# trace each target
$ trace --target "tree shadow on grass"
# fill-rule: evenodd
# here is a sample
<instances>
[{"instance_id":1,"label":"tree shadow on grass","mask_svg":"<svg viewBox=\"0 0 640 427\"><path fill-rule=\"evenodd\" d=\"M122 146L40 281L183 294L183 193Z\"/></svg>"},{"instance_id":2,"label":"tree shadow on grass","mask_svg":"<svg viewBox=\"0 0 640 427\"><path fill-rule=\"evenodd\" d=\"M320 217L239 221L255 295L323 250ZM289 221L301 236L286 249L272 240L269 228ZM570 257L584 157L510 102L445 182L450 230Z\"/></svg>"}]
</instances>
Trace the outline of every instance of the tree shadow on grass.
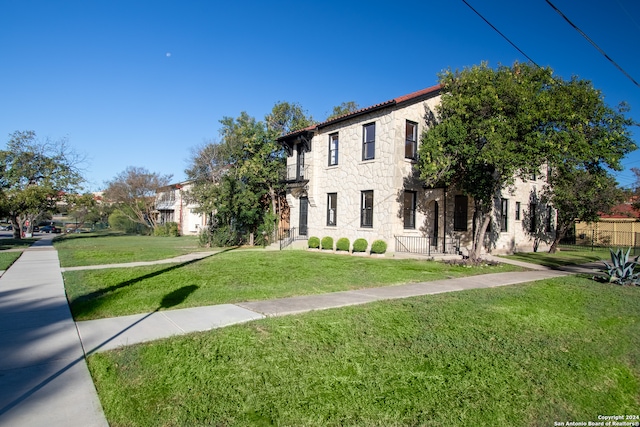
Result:
<instances>
[{"instance_id":1,"label":"tree shadow on grass","mask_svg":"<svg viewBox=\"0 0 640 427\"><path fill-rule=\"evenodd\" d=\"M146 320L161 309L169 309L183 302L190 295L199 287L195 285L188 285L180 288L164 296L158 307L153 311L102 342L88 351L83 347L83 354L53 374L43 379L37 384L11 401L3 407L0 407L0 417L14 408L41 390L57 378L64 374L77 364L84 362L86 357L94 353L107 344ZM30 369L31 373L35 372L38 370ZM35 374L37 379L37 373Z\"/></svg>"},{"instance_id":2,"label":"tree shadow on grass","mask_svg":"<svg viewBox=\"0 0 640 427\"><path fill-rule=\"evenodd\" d=\"M118 290L132 286L144 281L190 265L219 254L235 249L236 248L229 248L207 257L188 261L170 266L132 279L76 297L69 304L74 319L80 318L93 312L102 304L101 299L105 296ZM173 293L164 297L163 301L169 301L168 297L176 300L177 296L171 297ZM169 302L162 302L167 305ZM160 306L164 309L164 304Z\"/></svg>"}]
</instances>

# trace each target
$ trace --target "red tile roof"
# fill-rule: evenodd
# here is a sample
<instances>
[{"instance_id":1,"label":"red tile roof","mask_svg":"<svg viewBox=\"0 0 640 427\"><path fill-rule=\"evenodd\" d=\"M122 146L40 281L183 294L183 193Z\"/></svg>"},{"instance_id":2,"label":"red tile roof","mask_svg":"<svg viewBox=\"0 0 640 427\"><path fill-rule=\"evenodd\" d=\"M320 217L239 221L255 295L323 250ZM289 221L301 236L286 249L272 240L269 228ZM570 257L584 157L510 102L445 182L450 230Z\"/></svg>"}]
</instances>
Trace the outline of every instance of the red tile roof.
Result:
<instances>
[{"instance_id":1,"label":"red tile roof","mask_svg":"<svg viewBox=\"0 0 640 427\"><path fill-rule=\"evenodd\" d=\"M281 140L307 132L311 132L317 129L354 117L383 108L393 105L397 105L407 102L413 101L420 98L435 95L441 90L441 85L439 84L405 95L371 106L349 113L339 116L294 132L292 132L277 139Z\"/></svg>"},{"instance_id":2,"label":"red tile roof","mask_svg":"<svg viewBox=\"0 0 640 427\"><path fill-rule=\"evenodd\" d=\"M602 219L624 219L631 218L640 219L640 213L634 209L631 203L622 203L624 204L617 205L612 208L611 213L605 214L601 214L600 217Z\"/></svg>"}]
</instances>

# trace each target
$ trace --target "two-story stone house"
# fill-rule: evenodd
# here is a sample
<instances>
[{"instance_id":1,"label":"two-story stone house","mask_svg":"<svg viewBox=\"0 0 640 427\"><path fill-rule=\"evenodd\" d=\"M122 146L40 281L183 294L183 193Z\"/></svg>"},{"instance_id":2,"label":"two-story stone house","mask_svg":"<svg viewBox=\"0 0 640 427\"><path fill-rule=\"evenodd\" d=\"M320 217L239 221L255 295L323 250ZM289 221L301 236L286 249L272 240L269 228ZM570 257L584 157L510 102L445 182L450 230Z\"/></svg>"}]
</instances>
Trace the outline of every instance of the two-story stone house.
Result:
<instances>
[{"instance_id":1,"label":"two-story stone house","mask_svg":"<svg viewBox=\"0 0 640 427\"><path fill-rule=\"evenodd\" d=\"M287 199L290 209L290 224L303 236L349 238L352 243L356 238L364 238L371 244L374 240L383 239L391 252L453 253L471 246L473 201L455 188L426 188L417 177L416 165L420 136L424 129L426 112L433 109L440 101L440 86L434 86L341 116L284 136L279 139L288 152L287 167ZM543 245L552 237L554 212L537 201L543 183L538 176L526 181L518 180L512 189L505 189L496 198L493 221L486 240L486 249L497 253L530 250L536 245Z\"/></svg>"}]
</instances>

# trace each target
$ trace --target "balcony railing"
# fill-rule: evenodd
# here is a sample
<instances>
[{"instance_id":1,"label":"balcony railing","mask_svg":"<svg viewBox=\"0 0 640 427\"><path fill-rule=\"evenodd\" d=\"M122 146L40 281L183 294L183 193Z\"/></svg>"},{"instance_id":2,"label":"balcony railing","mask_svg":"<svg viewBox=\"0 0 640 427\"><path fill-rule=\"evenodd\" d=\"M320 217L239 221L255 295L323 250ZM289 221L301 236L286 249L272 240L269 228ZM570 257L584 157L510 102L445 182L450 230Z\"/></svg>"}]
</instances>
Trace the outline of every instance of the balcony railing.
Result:
<instances>
[{"instance_id":1,"label":"balcony railing","mask_svg":"<svg viewBox=\"0 0 640 427\"><path fill-rule=\"evenodd\" d=\"M290 182L294 182L309 181L309 169L308 165L305 165L300 169L297 164L290 164L292 165L287 165L285 181Z\"/></svg>"}]
</instances>

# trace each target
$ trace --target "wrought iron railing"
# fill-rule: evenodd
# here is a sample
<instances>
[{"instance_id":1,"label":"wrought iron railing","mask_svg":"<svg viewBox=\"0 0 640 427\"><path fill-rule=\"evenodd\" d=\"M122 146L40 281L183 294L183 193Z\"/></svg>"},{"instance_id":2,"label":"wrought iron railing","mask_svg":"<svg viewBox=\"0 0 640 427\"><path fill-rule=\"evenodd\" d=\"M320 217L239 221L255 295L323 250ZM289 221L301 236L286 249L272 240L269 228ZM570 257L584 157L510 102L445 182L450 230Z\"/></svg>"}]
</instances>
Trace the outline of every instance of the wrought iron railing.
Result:
<instances>
[{"instance_id":1,"label":"wrought iron railing","mask_svg":"<svg viewBox=\"0 0 640 427\"><path fill-rule=\"evenodd\" d=\"M447 254L460 254L460 238L456 237L434 238L430 236L426 237L418 236L395 236L395 251L398 252L410 253L426 255Z\"/></svg>"},{"instance_id":2,"label":"wrought iron railing","mask_svg":"<svg viewBox=\"0 0 640 427\"><path fill-rule=\"evenodd\" d=\"M309 180L309 169L308 165L304 165L301 169L297 164L291 164L287 166L286 171L286 175L285 180L288 182L298 182L302 181Z\"/></svg>"},{"instance_id":3,"label":"wrought iron railing","mask_svg":"<svg viewBox=\"0 0 640 427\"><path fill-rule=\"evenodd\" d=\"M280 250L281 250L291 245L294 241L298 240L302 240L307 238L307 236L301 236L298 229L294 227L287 229L278 230L278 239L280 246Z\"/></svg>"}]
</instances>

